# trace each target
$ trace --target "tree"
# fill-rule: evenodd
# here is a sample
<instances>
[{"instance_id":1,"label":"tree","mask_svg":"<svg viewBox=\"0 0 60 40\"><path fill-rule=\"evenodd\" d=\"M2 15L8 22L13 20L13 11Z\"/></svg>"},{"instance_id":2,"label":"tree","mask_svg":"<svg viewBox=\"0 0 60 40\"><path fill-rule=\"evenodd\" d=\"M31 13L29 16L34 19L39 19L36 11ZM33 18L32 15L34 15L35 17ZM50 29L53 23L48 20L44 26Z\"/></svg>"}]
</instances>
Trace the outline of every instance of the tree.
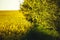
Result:
<instances>
[{"instance_id":1,"label":"tree","mask_svg":"<svg viewBox=\"0 0 60 40\"><path fill-rule=\"evenodd\" d=\"M27 20L33 24L34 26L34 28L35 26L37 30L41 32L45 33L49 35L54 36L56 37L60 35L59 34L57 30L56 32L56 27L58 27L54 24L56 24L54 21L57 21L57 15L56 17L57 13L58 9L59 11L58 7L59 7L57 4L59 0L24 0L24 2L21 6L21 10L26 17L26 21ZM59 24L57 24L57 25L58 25ZM37 25L39 26L36 26ZM54 35L52 35L52 34L53 34Z\"/></svg>"}]
</instances>

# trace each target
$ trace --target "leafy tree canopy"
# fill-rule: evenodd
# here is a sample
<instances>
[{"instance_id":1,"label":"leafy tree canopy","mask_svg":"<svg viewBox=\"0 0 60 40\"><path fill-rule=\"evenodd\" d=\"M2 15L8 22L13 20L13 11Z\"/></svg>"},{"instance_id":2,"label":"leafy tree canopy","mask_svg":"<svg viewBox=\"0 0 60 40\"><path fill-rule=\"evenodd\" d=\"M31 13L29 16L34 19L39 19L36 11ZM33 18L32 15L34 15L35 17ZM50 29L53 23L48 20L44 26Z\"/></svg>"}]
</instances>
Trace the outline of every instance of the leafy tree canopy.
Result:
<instances>
[{"instance_id":1,"label":"leafy tree canopy","mask_svg":"<svg viewBox=\"0 0 60 40\"><path fill-rule=\"evenodd\" d=\"M56 25L60 24L60 23L58 23L57 21L60 20L60 19L58 19L60 17L56 15L60 15L60 10L59 10L60 9L58 3L60 2L59 0L24 0L24 3L21 5L21 9L24 15L26 16L26 20L27 20L30 22L34 25L34 27L36 27L36 30L38 30L39 32L42 32L52 36L56 36L56 37L59 36L59 34L57 30L58 27L60 28L59 26ZM57 19L58 19L58 20ZM60 21L59 21L60 22ZM57 24L58 23L58 24ZM37 26L36 26L37 25ZM52 35L53 34L53 35Z\"/></svg>"}]
</instances>

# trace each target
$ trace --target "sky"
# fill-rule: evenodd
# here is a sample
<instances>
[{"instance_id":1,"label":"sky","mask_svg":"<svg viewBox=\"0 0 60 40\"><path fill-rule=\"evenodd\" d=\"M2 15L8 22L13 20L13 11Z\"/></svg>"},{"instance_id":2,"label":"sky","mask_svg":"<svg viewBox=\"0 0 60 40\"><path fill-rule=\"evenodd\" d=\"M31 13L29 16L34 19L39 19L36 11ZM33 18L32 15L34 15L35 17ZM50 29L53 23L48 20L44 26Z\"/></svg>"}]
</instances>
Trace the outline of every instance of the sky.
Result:
<instances>
[{"instance_id":1,"label":"sky","mask_svg":"<svg viewBox=\"0 0 60 40\"><path fill-rule=\"evenodd\" d=\"M0 10L19 10L20 8L20 4L23 3L23 0L0 0Z\"/></svg>"}]
</instances>

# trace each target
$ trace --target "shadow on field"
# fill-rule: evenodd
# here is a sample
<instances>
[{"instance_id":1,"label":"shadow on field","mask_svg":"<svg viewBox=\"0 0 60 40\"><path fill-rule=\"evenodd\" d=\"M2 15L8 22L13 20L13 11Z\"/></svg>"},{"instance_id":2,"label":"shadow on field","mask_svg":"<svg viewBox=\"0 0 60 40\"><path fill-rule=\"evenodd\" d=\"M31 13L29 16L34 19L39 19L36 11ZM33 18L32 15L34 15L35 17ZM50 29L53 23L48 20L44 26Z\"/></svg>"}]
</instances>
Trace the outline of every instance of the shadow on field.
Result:
<instances>
[{"instance_id":1,"label":"shadow on field","mask_svg":"<svg viewBox=\"0 0 60 40\"><path fill-rule=\"evenodd\" d=\"M0 40L4 40L5 39L1 36L3 35L0 35Z\"/></svg>"},{"instance_id":2,"label":"shadow on field","mask_svg":"<svg viewBox=\"0 0 60 40\"><path fill-rule=\"evenodd\" d=\"M41 32L39 32L35 30L31 30L28 34L21 39L22 40L60 40L59 38L56 38L49 35L45 34Z\"/></svg>"}]
</instances>

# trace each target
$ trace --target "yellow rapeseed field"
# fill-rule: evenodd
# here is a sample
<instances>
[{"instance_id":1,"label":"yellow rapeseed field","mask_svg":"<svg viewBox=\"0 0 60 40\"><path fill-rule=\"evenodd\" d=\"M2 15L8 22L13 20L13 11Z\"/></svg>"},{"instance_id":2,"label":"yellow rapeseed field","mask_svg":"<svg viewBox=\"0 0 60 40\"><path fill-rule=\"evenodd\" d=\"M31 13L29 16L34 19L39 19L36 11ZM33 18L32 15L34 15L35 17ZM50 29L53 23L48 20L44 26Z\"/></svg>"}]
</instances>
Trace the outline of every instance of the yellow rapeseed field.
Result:
<instances>
[{"instance_id":1,"label":"yellow rapeseed field","mask_svg":"<svg viewBox=\"0 0 60 40\"><path fill-rule=\"evenodd\" d=\"M15 39L12 37L15 36L17 37L22 36L20 35L24 34L28 31L26 30L30 30L28 29L31 28L31 23L27 21L26 20L23 14L21 13L23 12L15 11L0 11L0 36L1 34L4 38L4 40L9 40L7 39L11 40L9 38ZM19 36L17 36L18 33ZM14 35L15 34L17 35Z\"/></svg>"}]
</instances>

